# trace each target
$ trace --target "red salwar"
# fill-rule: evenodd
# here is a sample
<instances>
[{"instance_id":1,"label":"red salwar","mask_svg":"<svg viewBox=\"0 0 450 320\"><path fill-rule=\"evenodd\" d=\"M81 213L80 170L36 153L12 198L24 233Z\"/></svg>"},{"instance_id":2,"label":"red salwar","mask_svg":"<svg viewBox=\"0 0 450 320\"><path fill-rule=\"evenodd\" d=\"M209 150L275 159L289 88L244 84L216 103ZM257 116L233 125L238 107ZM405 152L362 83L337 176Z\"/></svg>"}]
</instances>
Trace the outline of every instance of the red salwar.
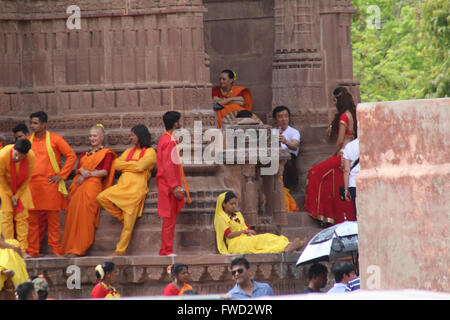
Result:
<instances>
[{"instance_id":1,"label":"red salwar","mask_svg":"<svg viewBox=\"0 0 450 320\"><path fill-rule=\"evenodd\" d=\"M182 169L181 164L177 164L172 161L172 153L176 147L176 143L170 133L165 132L159 140L157 148L157 169L156 182L158 190L158 202L157 215L163 219L161 237L161 245L159 255L163 256L173 254L173 243L176 220L180 211L184 205L184 198L180 199L176 198L174 194L173 189L178 186L182 187Z\"/></svg>"}]
</instances>

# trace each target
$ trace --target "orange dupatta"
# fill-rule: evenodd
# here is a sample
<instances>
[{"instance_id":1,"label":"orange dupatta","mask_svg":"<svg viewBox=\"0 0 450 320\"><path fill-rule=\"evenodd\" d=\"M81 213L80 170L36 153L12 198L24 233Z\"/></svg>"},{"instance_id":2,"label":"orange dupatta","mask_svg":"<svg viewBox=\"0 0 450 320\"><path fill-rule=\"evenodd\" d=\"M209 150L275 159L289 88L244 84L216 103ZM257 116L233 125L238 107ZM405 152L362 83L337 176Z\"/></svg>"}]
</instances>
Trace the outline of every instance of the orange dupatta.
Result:
<instances>
[{"instance_id":1,"label":"orange dupatta","mask_svg":"<svg viewBox=\"0 0 450 320\"><path fill-rule=\"evenodd\" d=\"M244 98L244 104L245 105L241 106L237 104L232 104L224 105L224 109L216 111L217 113L217 118L218 128L221 128L221 120L228 114L234 111L239 110L245 110L252 111L253 102L251 94L249 89L245 87L241 86L232 86L231 92L225 95L223 95L219 88L220 97L227 98L241 96Z\"/></svg>"}]
</instances>

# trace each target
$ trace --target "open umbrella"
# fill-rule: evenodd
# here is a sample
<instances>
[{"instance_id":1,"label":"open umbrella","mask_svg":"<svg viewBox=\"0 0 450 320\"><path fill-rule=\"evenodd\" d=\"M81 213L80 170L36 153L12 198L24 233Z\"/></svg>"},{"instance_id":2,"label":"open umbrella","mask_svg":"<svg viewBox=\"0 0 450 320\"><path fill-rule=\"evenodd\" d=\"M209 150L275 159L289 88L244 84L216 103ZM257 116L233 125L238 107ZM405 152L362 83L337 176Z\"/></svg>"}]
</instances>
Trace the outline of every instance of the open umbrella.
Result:
<instances>
[{"instance_id":1,"label":"open umbrella","mask_svg":"<svg viewBox=\"0 0 450 320\"><path fill-rule=\"evenodd\" d=\"M329 261L344 257L356 255L358 248L358 229L357 222L351 221L345 221L345 222L329 227L321 231L311 239L301 254L296 264L297 267L308 263L313 263L321 261Z\"/></svg>"}]
</instances>

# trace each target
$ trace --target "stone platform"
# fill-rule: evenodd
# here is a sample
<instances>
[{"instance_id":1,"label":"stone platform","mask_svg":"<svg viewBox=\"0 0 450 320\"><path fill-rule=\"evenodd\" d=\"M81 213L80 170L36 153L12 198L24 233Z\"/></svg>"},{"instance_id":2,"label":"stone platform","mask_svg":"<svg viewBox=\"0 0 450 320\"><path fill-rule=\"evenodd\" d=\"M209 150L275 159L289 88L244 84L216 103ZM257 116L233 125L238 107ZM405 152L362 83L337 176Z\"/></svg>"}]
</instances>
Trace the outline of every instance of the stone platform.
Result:
<instances>
[{"instance_id":1,"label":"stone platform","mask_svg":"<svg viewBox=\"0 0 450 320\"><path fill-rule=\"evenodd\" d=\"M170 264L180 262L188 265L191 278L189 282L199 294L226 294L234 285L229 268L230 262L239 255L226 255L214 254L192 255L186 254L173 257L162 257L155 255L129 256L118 257L96 256L73 258L46 258L26 259L28 270L30 275L44 274L50 285L50 297L57 299L73 299L90 298L91 291L96 282L94 267L105 261L113 261L119 270L119 276L115 286L123 297L154 296L162 295L163 290L170 280L165 268ZM273 287L275 295L299 293L305 289L307 284L307 271L309 266L294 267L300 253L281 253L277 254L256 254L244 255L250 264L250 268L255 280L269 283ZM70 285L77 284L74 280L75 274L73 270L79 270L80 284L78 288L69 289Z\"/></svg>"}]
</instances>

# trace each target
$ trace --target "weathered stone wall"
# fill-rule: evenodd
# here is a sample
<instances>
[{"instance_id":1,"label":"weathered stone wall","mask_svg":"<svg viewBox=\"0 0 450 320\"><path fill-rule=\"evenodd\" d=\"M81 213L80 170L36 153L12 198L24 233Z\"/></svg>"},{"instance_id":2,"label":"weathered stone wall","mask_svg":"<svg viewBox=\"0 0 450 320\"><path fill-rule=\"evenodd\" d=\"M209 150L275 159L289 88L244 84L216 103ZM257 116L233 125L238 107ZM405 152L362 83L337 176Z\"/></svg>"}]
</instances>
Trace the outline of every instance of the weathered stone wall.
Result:
<instances>
[{"instance_id":1,"label":"weathered stone wall","mask_svg":"<svg viewBox=\"0 0 450 320\"><path fill-rule=\"evenodd\" d=\"M362 288L399 289L409 288L442 291L450 291L449 283L450 211L450 131L450 98L440 99L401 101L360 104L358 108L361 171L357 178L357 198L359 237L359 257Z\"/></svg>"}]
</instances>

